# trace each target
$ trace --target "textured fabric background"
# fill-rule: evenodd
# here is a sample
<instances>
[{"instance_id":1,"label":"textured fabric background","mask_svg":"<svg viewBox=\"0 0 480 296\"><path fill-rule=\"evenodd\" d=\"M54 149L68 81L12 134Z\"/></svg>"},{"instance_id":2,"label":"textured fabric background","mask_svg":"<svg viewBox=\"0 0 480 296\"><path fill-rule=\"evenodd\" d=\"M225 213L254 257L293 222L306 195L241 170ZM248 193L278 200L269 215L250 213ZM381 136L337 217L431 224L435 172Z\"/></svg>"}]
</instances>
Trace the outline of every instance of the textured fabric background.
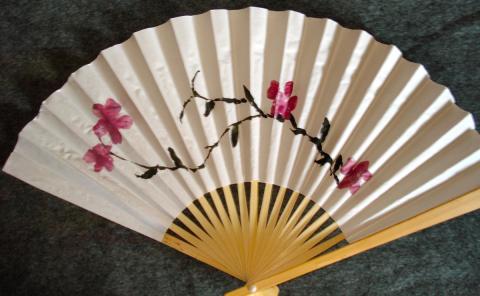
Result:
<instances>
[{"instance_id":1,"label":"textured fabric background","mask_svg":"<svg viewBox=\"0 0 480 296\"><path fill-rule=\"evenodd\" d=\"M160 24L175 16L200 13L215 8L241 8L252 5L278 10L293 9L315 17L329 17L348 27L367 30L380 41L397 45L408 59L425 65L434 80L450 87L460 106L474 114L478 126L480 110L480 89L477 85L480 79L480 0L358 1L206 1L67 1L1 0L0 8L0 167L13 149L17 134L36 114L42 101L65 82L69 74L94 59L100 50L125 40L135 31ZM218 295L240 286L240 282L156 242L33 188L5 174L0 172L0 295ZM480 295L480 211L446 223L360 255L280 286L283 295Z\"/></svg>"}]
</instances>

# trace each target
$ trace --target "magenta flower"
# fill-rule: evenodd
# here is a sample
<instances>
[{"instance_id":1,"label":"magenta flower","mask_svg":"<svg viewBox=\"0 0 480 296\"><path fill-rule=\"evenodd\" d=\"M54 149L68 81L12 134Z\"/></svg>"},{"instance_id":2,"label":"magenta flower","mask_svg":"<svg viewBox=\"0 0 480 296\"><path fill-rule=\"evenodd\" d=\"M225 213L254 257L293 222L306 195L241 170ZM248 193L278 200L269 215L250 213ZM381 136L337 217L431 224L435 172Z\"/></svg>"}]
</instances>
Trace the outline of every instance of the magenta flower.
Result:
<instances>
[{"instance_id":1,"label":"magenta flower","mask_svg":"<svg viewBox=\"0 0 480 296\"><path fill-rule=\"evenodd\" d=\"M275 80L272 80L269 87L267 91L267 98L274 101L271 108L271 115L275 117L279 115L284 119L288 120L290 117L290 113L295 109L297 102L297 96L291 96L293 89L293 81L289 81L285 83L284 92L279 91L279 82Z\"/></svg>"},{"instance_id":2,"label":"magenta flower","mask_svg":"<svg viewBox=\"0 0 480 296\"><path fill-rule=\"evenodd\" d=\"M86 163L94 163L94 171L99 172L105 167L108 171L112 171L113 167L113 159L110 154L111 147L113 146L101 144L97 144L86 152L83 159Z\"/></svg>"},{"instance_id":3,"label":"magenta flower","mask_svg":"<svg viewBox=\"0 0 480 296\"><path fill-rule=\"evenodd\" d=\"M100 138L108 133L110 135L112 143L117 144L122 142L122 136L119 129L126 129L130 128L133 122L132 118L128 115L119 115L121 109L121 105L117 103L113 98L108 98L105 105L99 104L93 104L93 112L96 116L100 118L93 128L94 133Z\"/></svg>"},{"instance_id":4,"label":"magenta flower","mask_svg":"<svg viewBox=\"0 0 480 296\"><path fill-rule=\"evenodd\" d=\"M358 163L353 160L349 158L346 164L341 167L340 172L345 175L342 181L336 186L340 189L348 188L352 194L356 193L360 188L360 183L361 179L367 181L373 176L368 170L369 165L369 161L363 161Z\"/></svg>"}]
</instances>

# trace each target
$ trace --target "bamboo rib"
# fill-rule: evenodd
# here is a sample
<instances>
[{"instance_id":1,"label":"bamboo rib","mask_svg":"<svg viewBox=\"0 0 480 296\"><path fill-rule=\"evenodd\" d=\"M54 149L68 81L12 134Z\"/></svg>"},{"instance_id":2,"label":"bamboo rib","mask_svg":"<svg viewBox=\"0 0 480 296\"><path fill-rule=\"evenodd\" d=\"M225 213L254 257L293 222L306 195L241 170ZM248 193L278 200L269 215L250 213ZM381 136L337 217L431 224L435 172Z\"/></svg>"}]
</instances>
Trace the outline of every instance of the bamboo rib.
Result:
<instances>
[{"instance_id":1,"label":"bamboo rib","mask_svg":"<svg viewBox=\"0 0 480 296\"><path fill-rule=\"evenodd\" d=\"M217 191L213 191L209 194L211 195L216 209L224 226L225 231L228 236L227 240L229 241L237 268L237 270L241 275L242 264L241 262L242 260L238 250L238 245L236 242L235 230L233 228L228 215L225 210L222 202L221 201Z\"/></svg>"},{"instance_id":2,"label":"bamboo rib","mask_svg":"<svg viewBox=\"0 0 480 296\"><path fill-rule=\"evenodd\" d=\"M345 236L342 234L338 234L332 238L310 249L306 246L301 246L301 250L299 251L299 255L280 266L274 267L269 271L259 277L260 279L269 277L294 267L315 257L331 248L345 239Z\"/></svg>"},{"instance_id":3,"label":"bamboo rib","mask_svg":"<svg viewBox=\"0 0 480 296\"><path fill-rule=\"evenodd\" d=\"M187 255L198 260L226 273L232 275L230 276L237 277L231 271L227 269L221 264L214 260L209 257L207 257L200 255L196 248L187 243L180 240L169 234L166 234L163 239L162 243Z\"/></svg>"},{"instance_id":4,"label":"bamboo rib","mask_svg":"<svg viewBox=\"0 0 480 296\"><path fill-rule=\"evenodd\" d=\"M229 254L231 251L225 237L222 233L222 231L218 229L218 225L217 227L212 226L200 212L193 203L189 208L190 211L194 216L200 223L205 230L206 230L208 235L212 238L212 240L217 242L218 248L214 248L217 254ZM233 264L230 260L225 261Z\"/></svg>"},{"instance_id":5,"label":"bamboo rib","mask_svg":"<svg viewBox=\"0 0 480 296\"><path fill-rule=\"evenodd\" d=\"M287 248L289 252L292 249L288 247L292 245L292 239L298 246L298 241L294 240L294 238L299 236L299 235L306 225L315 214L320 208L315 205L302 217L301 215L303 211L308 204L309 200L304 199L299 207L294 213L289 221L287 225L280 235L277 247L274 251L273 258L280 258L281 262L285 262L284 256L287 256ZM276 264L276 260L272 260L264 269L270 269L272 264ZM300 219L300 220L296 225L295 223ZM289 255L288 258L292 258Z\"/></svg>"},{"instance_id":6,"label":"bamboo rib","mask_svg":"<svg viewBox=\"0 0 480 296\"><path fill-rule=\"evenodd\" d=\"M336 224L328 224L331 218L309 199L291 191L287 194L287 188L282 188L272 184L252 182L248 197L246 191L245 184L237 184L233 187L228 186L214 190L203 196L193 203L181 214L177 218L168 230L185 241L185 245L179 245L180 240L175 238L175 246L181 247L181 251L189 254L228 273L247 282L260 280L271 274L277 273L293 265L318 255L344 239L340 239L323 241L333 232L339 228ZM260 199L260 187L264 188ZM232 192L232 188L237 188L236 193ZM317 219L318 212L323 214ZM174 239L169 236L169 240Z\"/></svg>"},{"instance_id":7,"label":"bamboo rib","mask_svg":"<svg viewBox=\"0 0 480 296\"><path fill-rule=\"evenodd\" d=\"M255 236L257 228L258 208L258 182L255 181L251 183L250 202L249 229L248 252L247 259L247 266L251 266L253 262L254 258L253 259L254 250L256 243ZM247 279L253 277L252 271L250 269L247 273Z\"/></svg>"},{"instance_id":8,"label":"bamboo rib","mask_svg":"<svg viewBox=\"0 0 480 296\"><path fill-rule=\"evenodd\" d=\"M223 190L228 210L228 214L231 220L234 234L235 234L235 242L237 247L237 251L241 266L240 266L242 274L246 276L247 270L245 259L244 261L245 256L245 252L243 243L242 239L243 239L242 231L234 200L230 187L223 187Z\"/></svg>"},{"instance_id":9,"label":"bamboo rib","mask_svg":"<svg viewBox=\"0 0 480 296\"><path fill-rule=\"evenodd\" d=\"M180 227L176 225L172 225L170 228L172 231L184 239L188 243L193 246L197 248L199 255L212 258L212 260L216 260L217 254L213 255L208 247L203 241L199 239L195 236L184 230ZM231 271L229 272L236 275L236 277L240 276L240 275L235 267L235 265L228 260L228 256L226 260L224 258L221 264Z\"/></svg>"},{"instance_id":10,"label":"bamboo rib","mask_svg":"<svg viewBox=\"0 0 480 296\"><path fill-rule=\"evenodd\" d=\"M264 239L264 244L263 248L261 248L259 256L259 260L257 265L262 271L265 267L265 258L272 250L275 246L274 244L277 240L277 234L274 230L279 218L281 207L283 203L286 191L286 188L280 188L277 194L273 208L265 230Z\"/></svg>"},{"instance_id":11,"label":"bamboo rib","mask_svg":"<svg viewBox=\"0 0 480 296\"><path fill-rule=\"evenodd\" d=\"M258 264L261 259L260 252L261 254L261 248L264 247L264 234L266 226L268 216L269 206L271 198L272 190L272 185L268 183L265 187L260 212L257 228L256 237L256 243L254 249L254 261L252 265L251 264L252 270L251 274L257 272L258 268Z\"/></svg>"},{"instance_id":12,"label":"bamboo rib","mask_svg":"<svg viewBox=\"0 0 480 296\"><path fill-rule=\"evenodd\" d=\"M324 255L318 257L305 263L257 282L251 284L258 290L264 290L321 268L387 243L402 237L424 229L462 215L480 209L480 189L478 189L425 212L388 228L370 236ZM225 294L227 296L242 296L250 294L248 288L245 286Z\"/></svg>"},{"instance_id":13,"label":"bamboo rib","mask_svg":"<svg viewBox=\"0 0 480 296\"><path fill-rule=\"evenodd\" d=\"M265 255L262 261L263 266L266 262L270 262L274 261L277 255L277 251L279 250L279 245L281 242L281 235L283 231L284 227L287 223L291 213L294 208L295 204L298 199L299 193L297 192L293 192L289 199L285 208L277 223L274 227L272 234L272 239L273 241L270 247L267 247L267 250L265 251Z\"/></svg>"},{"instance_id":14,"label":"bamboo rib","mask_svg":"<svg viewBox=\"0 0 480 296\"><path fill-rule=\"evenodd\" d=\"M191 229L200 240L201 241L205 242L205 245L201 244L200 245L192 243L189 239L186 241L200 249L204 253L209 253L213 249L217 250L217 255L226 266L235 273L235 269L232 261L231 263L228 255L225 251L217 242L213 240L204 232L190 220L182 214L179 216L179 220L183 223L190 229ZM178 235L183 236L184 230L182 230L176 225L172 225L171 229Z\"/></svg>"},{"instance_id":15,"label":"bamboo rib","mask_svg":"<svg viewBox=\"0 0 480 296\"><path fill-rule=\"evenodd\" d=\"M289 245L279 257L279 260L275 261L273 265L269 266L268 270L265 272L268 276L282 271L287 268L292 266L291 262L295 262L300 261L296 258L304 258L307 251L309 250L324 239L339 227L334 223L325 228L311 239L305 242L301 241L302 242L298 241ZM322 252L327 249L319 248L318 250ZM303 262L311 258L309 255ZM312 255L312 257L320 254L320 253ZM266 276L263 274L259 278ZM344 238L343 234L341 237ZM341 241L340 239L337 243Z\"/></svg>"},{"instance_id":16,"label":"bamboo rib","mask_svg":"<svg viewBox=\"0 0 480 296\"><path fill-rule=\"evenodd\" d=\"M249 219L247 203L247 199L245 190L245 186L242 182L237 185L237 191L239 202L240 211L242 238L243 255L243 259L245 263L244 278L247 279L247 269L249 261L248 260L249 232L248 234L249 228Z\"/></svg>"},{"instance_id":17,"label":"bamboo rib","mask_svg":"<svg viewBox=\"0 0 480 296\"><path fill-rule=\"evenodd\" d=\"M199 200L200 203L203 209L206 213L209 220L212 222L213 226L220 236L224 245L225 245L227 249L230 254L235 254L235 249L234 242L231 241L229 237L228 232L220 221L215 213L215 212L211 207L209 203L205 198ZM220 209L222 209L224 205L221 205ZM241 280L244 277L240 277Z\"/></svg>"}]
</instances>

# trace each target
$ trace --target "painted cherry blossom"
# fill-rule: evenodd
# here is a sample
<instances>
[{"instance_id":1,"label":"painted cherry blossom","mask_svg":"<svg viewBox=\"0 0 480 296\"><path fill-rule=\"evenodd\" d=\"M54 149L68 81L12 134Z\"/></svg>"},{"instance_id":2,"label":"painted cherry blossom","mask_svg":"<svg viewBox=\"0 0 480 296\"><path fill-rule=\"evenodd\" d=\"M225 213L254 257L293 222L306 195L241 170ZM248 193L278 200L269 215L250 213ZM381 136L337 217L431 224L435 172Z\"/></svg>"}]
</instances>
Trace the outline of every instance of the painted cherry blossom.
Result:
<instances>
[{"instance_id":1,"label":"painted cherry blossom","mask_svg":"<svg viewBox=\"0 0 480 296\"><path fill-rule=\"evenodd\" d=\"M349 158L345 164L340 170L341 173L345 175L342 181L338 184L338 188L341 189L348 188L352 194L356 193L360 188L360 183L361 179L367 181L373 176L368 170L369 165L369 161L356 162L350 158Z\"/></svg>"},{"instance_id":2,"label":"painted cherry blossom","mask_svg":"<svg viewBox=\"0 0 480 296\"><path fill-rule=\"evenodd\" d=\"M121 105L111 98L108 98L105 105L99 104L93 104L93 112L96 116L100 118L93 128L94 133L100 138L108 133L110 137L113 144L117 144L122 142L122 136L119 129L126 129L130 128L133 122L132 118L128 115L120 115Z\"/></svg>"},{"instance_id":3,"label":"painted cherry blossom","mask_svg":"<svg viewBox=\"0 0 480 296\"><path fill-rule=\"evenodd\" d=\"M283 92L279 90L279 82L275 80L272 80L269 87L267 91L267 98L274 101L273 102L270 112L272 116L276 117L279 115L284 119L288 120L290 117L290 113L295 109L297 102L297 96L291 96L293 89L293 81L289 81L285 83L284 90Z\"/></svg>"},{"instance_id":4,"label":"painted cherry blossom","mask_svg":"<svg viewBox=\"0 0 480 296\"><path fill-rule=\"evenodd\" d=\"M112 146L99 143L87 151L82 159L87 163L94 163L94 172L100 172L104 167L108 171L113 171L113 159L110 153Z\"/></svg>"}]
</instances>

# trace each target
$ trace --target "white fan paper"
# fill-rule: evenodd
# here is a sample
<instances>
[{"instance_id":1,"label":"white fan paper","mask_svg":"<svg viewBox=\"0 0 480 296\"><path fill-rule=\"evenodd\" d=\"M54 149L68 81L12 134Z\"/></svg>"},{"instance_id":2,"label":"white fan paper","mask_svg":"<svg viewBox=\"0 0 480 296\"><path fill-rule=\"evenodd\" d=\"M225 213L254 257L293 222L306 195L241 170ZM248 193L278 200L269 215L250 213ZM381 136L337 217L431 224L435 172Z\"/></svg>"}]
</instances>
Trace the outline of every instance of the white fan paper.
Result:
<instances>
[{"instance_id":1,"label":"white fan paper","mask_svg":"<svg viewBox=\"0 0 480 296\"><path fill-rule=\"evenodd\" d=\"M105 50L92 62L72 74L65 85L43 103L38 116L24 128L3 170L32 185L122 225L160 241L177 217L197 199L218 188L253 181L287 188L312 200L334 220L348 242L353 242L480 187L480 141L471 115L457 107L449 90L430 80L423 66L405 60L396 47L378 42L365 31L343 28L332 20L310 18L293 11L275 12L257 8L233 11L215 10L199 15L175 18L162 25L137 32L128 40ZM149 180L135 176L144 171L131 162L114 159L114 170L96 172L83 159L85 152L99 142L91 127L99 120L92 112L93 103L105 104L106 98L114 98L122 107L121 113L133 117L133 126L122 131L123 142L111 148L114 153L137 163L153 165L173 165L167 149L171 146L183 162L190 167L203 162L207 151L204 147L217 141L227 126L257 112L249 104L217 104L209 116L203 116L205 101L197 99L188 104L181 123L179 119L183 103L192 95L191 82L196 72L195 89L207 98L245 98L244 85L249 89L259 108L268 113L273 102L266 97L271 80L279 80L281 89L286 81L294 81L293 92L299 99L292 113L298 125L314 136L320 136L324 117L330 121L330 131L322 146L333 158L341 154L345 163L349 157L357 161L369 161L370 181L362 181L360 189L354 195L347 189L338 189L328 164L321 166L313 162L319 157L316 147L304 137L292 133L290 123L268 118L253 119L240 124L238 144L233 148L228 135L222 138L203 168L195 172L181 169L160 171Z\"/></svg>"}]
</instances>

